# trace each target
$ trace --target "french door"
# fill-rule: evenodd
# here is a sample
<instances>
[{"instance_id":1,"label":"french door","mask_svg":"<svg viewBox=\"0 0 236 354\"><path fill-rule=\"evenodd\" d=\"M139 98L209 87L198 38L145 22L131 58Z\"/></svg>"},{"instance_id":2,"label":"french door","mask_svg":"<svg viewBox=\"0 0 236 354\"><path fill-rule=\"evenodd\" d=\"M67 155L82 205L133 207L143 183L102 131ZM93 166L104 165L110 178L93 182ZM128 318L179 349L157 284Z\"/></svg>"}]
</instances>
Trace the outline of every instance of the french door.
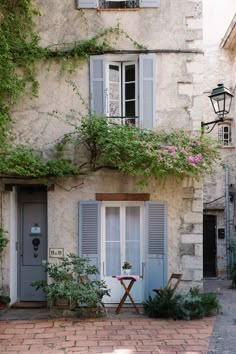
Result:
<instances>
[{"instance_id":1,"label":"french door","mask_svg":"<svg viewBox=\"0 0 236 354\"><path fill-rule=\"evenodd\" d=\"M104 302L109 303L118 303L123 295L124 291L116 277L114 276L122 274L122 266L125 261L127 261L132 264L132 275L143 275L144 253L143 221L144 217L143 213L144 205L142 202L107 202L102 204L102 213L101 217L102 223L102 232L101 263L102 267L101 272L101 278L106 281L107 285L111 290L111 297L104 298ZM132 289L132 296L135 302L141 303L144 300L143 295L144 291L143 286L143 279L139 279L134 285Z\"/></svg>"}]
</instances>

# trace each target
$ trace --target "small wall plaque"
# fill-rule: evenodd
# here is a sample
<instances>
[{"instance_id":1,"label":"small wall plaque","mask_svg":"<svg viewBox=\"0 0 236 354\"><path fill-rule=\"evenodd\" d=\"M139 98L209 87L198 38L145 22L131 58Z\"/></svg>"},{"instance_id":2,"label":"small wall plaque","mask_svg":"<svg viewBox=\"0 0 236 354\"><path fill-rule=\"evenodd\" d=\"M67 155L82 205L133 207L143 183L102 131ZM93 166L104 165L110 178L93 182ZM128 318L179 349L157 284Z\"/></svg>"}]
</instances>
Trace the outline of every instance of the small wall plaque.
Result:
<instances>
[{"instance_id":1,"label":"small wall plaque","mask_svg":"<svg viewBox=\"0 0 236 354\"><path fill-rule=\"evenodd\" d=\"M40 234L41 232L41 228L37 226L33 226L35 227L31 227L31 234Z\"/></svg>"},{"instance_id":2,"label":"small wall plaque","mask_svg":"<svg viewBox=\"0 0 236 354\"><path fill-rule=\"evenodd\" d=\"M49 248L49 257L54 258L60 258L64 257L64 248Z\"/></svg>"},{"instance_id":3,"label":"small wall plaque","mask_svg":"<svg viewBox=\"0 0 236 354\"><path fill-rule=\"evenodd\" d=\"M218 231L218 239L224 239L225 237L225 229L223 228L219 228Z\"/></svg>"}]
</instances>

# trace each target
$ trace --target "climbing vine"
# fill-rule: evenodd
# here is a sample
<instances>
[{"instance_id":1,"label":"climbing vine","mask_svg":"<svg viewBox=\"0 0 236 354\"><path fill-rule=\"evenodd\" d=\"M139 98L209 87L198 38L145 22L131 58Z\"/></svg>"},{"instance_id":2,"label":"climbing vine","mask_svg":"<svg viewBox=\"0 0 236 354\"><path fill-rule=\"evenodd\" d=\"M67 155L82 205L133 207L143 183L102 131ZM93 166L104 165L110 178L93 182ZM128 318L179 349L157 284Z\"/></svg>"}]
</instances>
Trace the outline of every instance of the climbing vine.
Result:
<instances>
[{"instance_id":1,"label":"climbing vine","mask_svg":"<svg viewBox=\"0 0 236 354\"><path fill-rule=\"evenodd\" d=\"M11 120L10 115L11 109L23 93L37 95L38 85L36 71L36 63L40 60L57 60L62 63L62 69L68 69L71 73L77 60L85 59L92 54L100 54L112 48L108 40L109 34L124 35L138 48L143 48L118 26L103 29L92 38L77 42L72 45L62 44L49 48L44 48L39 45L40 38L35 31L33 18L38 12L32 5L32 0L1 0L0 7L0 143L0 175L7 176L41 177L74 175L104 167L115 168L130 175L142 177L142 181L146 182L150 176L160 177L170 174L177 176L190 175L198 176L212 171L213 162L218 159L216 146L204 137L200 138L190 137L188 133L182 132L167 133L162 131L154 132L143 130L127 126L116 126L116 129L111 129L111 125L106 120L93 118L85 119L80 127L76 127L75 132L64 136L61 140L56 142L54 158L50 160L43 158L41 154L28 147L11 144ZM79 165L79 157L69 159L64 157L63 153L68 144L74 152L83 143L89 152L89 161Z\"/></svg>"},{"instance_id":2,"label":"climbing vine","mask_svg":"<svg viewBox=\"0 0 236 354\"><path fill-rule=\"evenodd\" d=\"M65 176L79 173L79 168L74 165L71 161L59 158L48 161L40 157L36 152L29 148L10 144L11 130L12 123L10 114L12 106L18 101L22 94L26 94L37 95L38 88L38 84L36 72L36 63L40 60L57 60L61 63L61 67L72 73L78 60L84 59L88 58L90 54L101 54L111 48L108 38L109 34L122 34L132 41L135 46L143 48L143 46L134 41L130 36L121 29L119 25L107 28L101 30L92 38L70 44L59 44L49 48L44 48L39 45L40 38L35 31L33 18L40 14L32 5L32 0L1 0L0 5L0 113L0 152L1 156L0 167L0 174L5 176L10 175L29 176L34 177L49 176L53 175L58 176Z\"/></svg>"}]
</instances>

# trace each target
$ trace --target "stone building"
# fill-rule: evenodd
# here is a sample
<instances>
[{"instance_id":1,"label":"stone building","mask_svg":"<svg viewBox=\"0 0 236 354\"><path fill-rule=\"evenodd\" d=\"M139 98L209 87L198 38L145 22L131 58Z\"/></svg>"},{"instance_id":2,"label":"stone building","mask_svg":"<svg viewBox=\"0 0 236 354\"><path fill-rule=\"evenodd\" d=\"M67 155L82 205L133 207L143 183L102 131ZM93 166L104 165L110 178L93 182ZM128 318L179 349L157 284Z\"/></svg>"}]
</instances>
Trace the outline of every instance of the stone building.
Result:
<instances>
[{"instance_id":1,"label":"stone building","mask_svg":"<svg viewBox=\"0 0 236 354\"><path fill-rule=\"evenodd\" d=\"M233 98L230 112L224 122L217 124L210 133L214 138L218 139L221 145L220 151L223 165L219 165L215 174L205 180L204 187L204 212L203 235L204 242L203 253L204 262L203 265L205 277L212 277L227 278L230 273L230 269L233 263L233 257L230 251L230 240L234 242L236 226L235 213L235 166L235 108L235 98ZM210 90L220 83L223 83L235 96L235 70L236 66L235 55L236 42L235 31L236 31L234 14L236 10L235 2L228 0L227 5L217 2L214 10L206 0L204 7L204 59L206 71L205 77L204 98L203 120L206 121L217 119L209 103L208 95L210 94ZM205 133L209 134L206 128ZM221 15L224 10L224 16Z\"/></svg>"},{"instance_id":2,"label":"stone building","mask_svg":"<svg viewBox=\"0 0 236 354\"><path fill-rule=\"evenodd\" d=\"M133 297L138 304L151 295L153 288L163 286L172 272L183 272L182 287L202 285L203 272L202 259L202 208L203 204L202 181L187 177L180 181L172 177L167 178L164 183L153 179L141 192L136 189L135 178L104 169L90 175L52 180L53 188L46 188L42 179L1 178L1 211L4 228L8 230L10 242L4 257L4 284L8 288L12 303L19 301L40 301L44 299L43 294L34 290L30 285L32 281L45 277L41 267L42 260L54 261L56 257L72 252L90 257L100 270L100 277L106 281L111 291L111 297L104 301L115 303L119 301L122 291L119 282L111 276L121 272L121 264L127 259L134 265L133 272L142 276L133 289ZM49 69L47 63L39 62L37 68L39 87L38 98L24 96L14 110L13 114L16 142L28 144L47 153L50 145L70 130L70 126L50 113L55 111L64 113L70 120L72 110L85 114L85 106L72 89L69 80L75 83L84 100L96 113L110 116L114 111L117 116L137 116L136 124L142 128L183 128L191 131L200 130L202 113L202 84L203 62L202 27L202 2L197 0L160 0L109 1L85 0L49 1L35 0L35 5L42 15L36 19L38 33L43 47L54 44L70 43L94 37L99 30L119 25L123 32L118 36L110 34L114 49L102 55L91 55L88 61L80 62L72 75L62 71L59 63L51 63ZM129 107L122 88L130 79L133 85ZM144 45L138 49L134 42Z\"/></svg>"}]
</instances>

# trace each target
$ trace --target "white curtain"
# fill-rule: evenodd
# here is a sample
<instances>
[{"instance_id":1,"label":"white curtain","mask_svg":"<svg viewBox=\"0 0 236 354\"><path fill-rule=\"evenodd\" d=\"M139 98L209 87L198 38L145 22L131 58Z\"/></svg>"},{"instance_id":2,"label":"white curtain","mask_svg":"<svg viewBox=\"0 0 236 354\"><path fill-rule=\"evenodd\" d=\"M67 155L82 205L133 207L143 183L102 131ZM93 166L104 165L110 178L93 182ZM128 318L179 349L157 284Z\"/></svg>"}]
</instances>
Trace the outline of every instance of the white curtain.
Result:
<instances>
[{"instance_id":1,"label":"white curtain","mask_svg":"<svg viewBox=\"0 0 236 354\"><path fill-rule=\"evenodd\" d=\"M121 256L120 229L120 207L107 207L106 210L106 276L120 275L121 263L121 259L120 261Z\"/></svg>"},{"instance_id":2,"label":"white curtain","mask_svg":"<svg viewBox=\"0 0 236 354\"><path fill-rule=\"evenodd\" d=\"M140 275L140 207L134 207L130 206L132 207L126 207L126 233L125 238L126 236L125 249L125 260L131 263L132 265L132 274L139 275Z\"/></svg>"}]
</instances>

